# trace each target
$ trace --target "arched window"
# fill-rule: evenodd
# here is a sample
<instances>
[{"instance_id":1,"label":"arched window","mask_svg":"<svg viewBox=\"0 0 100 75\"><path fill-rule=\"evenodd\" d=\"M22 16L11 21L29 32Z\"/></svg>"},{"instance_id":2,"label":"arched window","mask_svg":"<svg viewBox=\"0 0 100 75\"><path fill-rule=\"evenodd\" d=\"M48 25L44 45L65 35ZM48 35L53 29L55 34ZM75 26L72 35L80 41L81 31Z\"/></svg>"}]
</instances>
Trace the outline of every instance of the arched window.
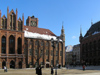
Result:
<instances>
[{"instance_id":1,"label":"arched window","mask_svg":"<svg viewBox=\"0 0 100 75\"><path fill-rule=\"evenodd\" d=\"M10 54L14 54L15 52L15 37L11 35L9 38L9 52Z\"/></svg>"},{"instance_id":2,"label":"arched window","mask_svg":"<svg viewBox=\"0 0 100 75\"><path fill-rule=\"evenodd\" d=\"M2 52L0 52L6 54L6 37L4 35L2 38L2 45L1 49L2 47Z\"/></svg>"}]
</instances>

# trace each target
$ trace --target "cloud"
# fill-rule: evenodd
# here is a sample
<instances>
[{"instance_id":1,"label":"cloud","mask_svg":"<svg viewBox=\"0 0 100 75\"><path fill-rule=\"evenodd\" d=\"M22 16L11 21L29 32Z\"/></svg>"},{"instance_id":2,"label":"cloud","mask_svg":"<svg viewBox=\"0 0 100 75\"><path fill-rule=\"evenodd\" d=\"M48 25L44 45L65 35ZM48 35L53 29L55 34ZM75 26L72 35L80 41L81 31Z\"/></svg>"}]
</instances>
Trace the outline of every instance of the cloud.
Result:
<instances>
[{"instance_id":1,"label":"cloud","mask_svg":"<svg viewBox=\"0 0 100 75\"><path fill-rule=\"evenodd\" d=\"M72 39L76 39L76 36L72 36Z\"/></svg>"}]
</instances>

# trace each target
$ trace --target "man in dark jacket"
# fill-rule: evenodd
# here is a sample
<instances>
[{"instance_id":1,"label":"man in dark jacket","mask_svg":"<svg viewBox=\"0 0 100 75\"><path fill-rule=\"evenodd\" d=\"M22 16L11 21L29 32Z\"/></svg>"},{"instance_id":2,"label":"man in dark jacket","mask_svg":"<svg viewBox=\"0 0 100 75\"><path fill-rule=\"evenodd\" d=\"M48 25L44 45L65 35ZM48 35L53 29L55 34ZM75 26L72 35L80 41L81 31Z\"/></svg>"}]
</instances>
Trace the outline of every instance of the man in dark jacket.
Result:
<instances>
[{"instance_id":1,"label":"man in dark jacket","mask_svg":"<svg viewBox=\"0 0 100 75\"><path fill-rule=\"evenodd\" d=\"M41 65L40 67L39 65L38 75L42 75L42 70L41 72L42 68Z\"/></svg>"},{"instance_id":2,"label":"man in dark jacket","mask_svg":"<svg viewBox=\"0 0 100 75\"><path fill-rule=\"evenodd\" d=\"M38 75L39 71L39 67L37 67L36 70L36 74Z\"/></svg>"},{"instance_id":3,"label":"man in dark jacket","mask_svg":"<svg viewBox=\"0 0 100 75\"><path fill-rule=\"evenodd\" d=\"M51 66L51 75L53 75L54 71L53 73L53 66Z\"/></svg>"}]
</instances>

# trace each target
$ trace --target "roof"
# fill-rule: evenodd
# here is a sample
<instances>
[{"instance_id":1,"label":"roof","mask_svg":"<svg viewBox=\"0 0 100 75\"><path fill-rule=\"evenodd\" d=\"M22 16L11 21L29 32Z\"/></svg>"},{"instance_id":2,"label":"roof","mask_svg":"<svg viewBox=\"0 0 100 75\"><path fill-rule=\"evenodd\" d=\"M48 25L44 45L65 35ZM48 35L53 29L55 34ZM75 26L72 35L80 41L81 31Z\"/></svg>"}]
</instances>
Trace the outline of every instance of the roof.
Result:
<instances>
[{"instance_id":1,"label":"roof","mask_svg":"<svg viewBox=\"0 0 100 75\"><path fill-rule=\"evenodd\" d=\"M42 34L46 35L57 36L55 34L48 29L39 28L35 27L28 26L24 26L24 30L29 32Z\"/></svg>"},{"instance_id":2,"label":"roof","mask_svg":"<svg viewBox=\"0 0 100 75\"><path fill-rule=\"evenodd\" d=\"M90 35L91 34L95 33L96 32L100 32L100 21L96 22L98 23L93 24L87 32L84 37L86 37Z\"/></svg>"}]
</instances>

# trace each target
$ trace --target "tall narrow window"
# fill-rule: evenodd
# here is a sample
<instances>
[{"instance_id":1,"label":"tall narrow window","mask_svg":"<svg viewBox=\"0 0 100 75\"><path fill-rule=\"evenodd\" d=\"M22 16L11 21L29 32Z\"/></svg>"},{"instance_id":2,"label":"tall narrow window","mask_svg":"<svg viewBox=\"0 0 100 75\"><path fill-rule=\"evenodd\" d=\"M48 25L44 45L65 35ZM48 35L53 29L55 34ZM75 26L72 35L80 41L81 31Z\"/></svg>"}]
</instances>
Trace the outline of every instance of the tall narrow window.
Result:
<instances>
[{"instance_id":1,"label":"tall narrow window","mask_svg":"<svg viewBox=\"0 0 100 75\"><path fill-rule=\"evenodd\" d=\"M14 54L15 52L15 40L14 36L11 35L9 38L9 54Z\"/></svg>"},{"instance_id":2,"label":"tall narrow window","mask_svg":"<svg viewBox=\"0 0 100 75\"><path fill-rule=\"evenodd\" d=\"M6 37L4 35L2 38L2 52L1 53L5 54L6 52Z\"/></svg>"}]
</instances>

